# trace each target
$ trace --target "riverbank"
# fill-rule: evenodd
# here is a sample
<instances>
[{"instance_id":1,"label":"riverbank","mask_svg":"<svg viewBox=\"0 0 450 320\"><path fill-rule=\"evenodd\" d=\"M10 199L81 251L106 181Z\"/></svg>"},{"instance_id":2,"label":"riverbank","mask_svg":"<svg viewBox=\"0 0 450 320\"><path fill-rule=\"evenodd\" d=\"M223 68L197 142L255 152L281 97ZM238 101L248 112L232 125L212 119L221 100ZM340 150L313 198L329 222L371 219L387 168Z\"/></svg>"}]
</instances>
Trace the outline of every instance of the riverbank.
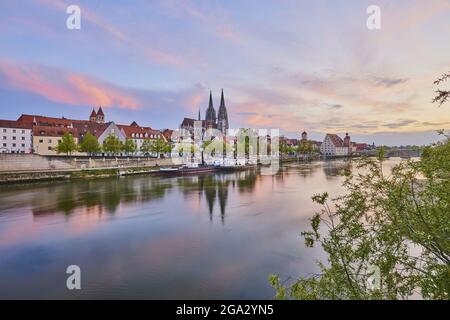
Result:
<instances>
[{"instance_id":1,"label":"riverbank","mask_svg":"<svg viewBox=\"0 0 450 320\"><path fill-rule=\"evenodd\" d=\"M32 154L0 154L0 183L15 183L41 181L73 179L86 179L119 176L122 172L127 172L131 173L139 171L147 172L152 170L156 170L162 167L170 167L172 163L171 159L142 158L136 157L77 157L55 156L43 156Z\"/></svg>"},{"instance_id":2,"label":"riverbank","mask_svg":"<svg viewBox=\"0 0 450 320\"><path fill-rule=\"evenodd\" d=\"M158 166L140 167L119 167L103 168L85 169L67 170L35 171L28 171L0 172L0 184L10 184L27 183L43 181L72 180L76 180L97 179L123 176L140 175L163 176L174 176L193 175L213 173L228 171L241 171L245 170L256 169L257 166L249 166L223 167L209 167L187 168L167 166L162 167Z\"/></svg>"},{"instance_id":3,"label":"riverbank","mask_svg":"<svg viewBox=\"0 0 450 320\"><path fill-rule=\"evenodd\" d=\"M119 176L124 172L130 172L128 173L138 172L147 173L160 168L158 167L149 167L111 168L87 169L65 170L37 171L25 171L3 172L0 173L0 184L28 183L32 182L45 181L68 180L91 179L105 178Z\"/></svg>"}]
</instances>

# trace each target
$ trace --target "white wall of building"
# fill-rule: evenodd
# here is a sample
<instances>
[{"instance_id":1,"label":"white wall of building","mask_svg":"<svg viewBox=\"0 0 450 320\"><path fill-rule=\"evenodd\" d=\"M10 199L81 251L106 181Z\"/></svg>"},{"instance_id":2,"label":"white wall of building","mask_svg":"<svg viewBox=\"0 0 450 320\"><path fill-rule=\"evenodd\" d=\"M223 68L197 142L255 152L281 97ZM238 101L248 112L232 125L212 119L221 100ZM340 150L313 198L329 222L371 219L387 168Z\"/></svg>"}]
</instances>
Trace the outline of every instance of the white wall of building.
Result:
<instances>
[{"instance_id":1,"label":"white wall of building","mask_svg":"<svg viewBox=\"0 0 450 320\"><path fill-rule=\"evenodd\" d=\"M122 130L120 129L112 122L99 137L98 140L99 144L102 145L106 138L110 135L114 136L124 143L126 141L126 137Z\"/></svg>"},{"instance_id":2,"label":"white wall of building","mask_svg":"<svg viewBox=\"0 0 450 320\"><path fill-rule=\"evenodd\" d=\"M8 128L0 127L0 153L32 153L32 129L16 128Z\"/></svg>"},{"instance_id":3,"label":"white wall of building","mask_svg":"<svg viewBox=\"0 0 450 320\"><path fill-rule=\"evenodd\" d=\"M331 138L327 135L324 140L320 148L320 151L323 155L328 156L345 156L349 154L349 148L347 147L338 147L332 142Z\"/></svg>"},{"instance_id":4,"label":"white wall of building","mask_svg":"<svg viewBox=\"0 0 450 320\"><path fill-rule=\"evenodd\" d=\"M324 155L328 156L332 156L336 155L336 148L329 137L327 136L326 136L320 148L320 152Z\"/></svg>"}]
</instances>

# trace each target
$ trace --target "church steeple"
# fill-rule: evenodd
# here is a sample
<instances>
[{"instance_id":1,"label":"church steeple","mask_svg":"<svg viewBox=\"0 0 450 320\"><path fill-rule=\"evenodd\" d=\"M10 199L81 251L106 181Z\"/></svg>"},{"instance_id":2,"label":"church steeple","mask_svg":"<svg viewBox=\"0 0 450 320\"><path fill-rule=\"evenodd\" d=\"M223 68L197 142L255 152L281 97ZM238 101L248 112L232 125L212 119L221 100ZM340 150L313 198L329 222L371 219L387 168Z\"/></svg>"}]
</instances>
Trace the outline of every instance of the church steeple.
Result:
<instances>
[{"instance_id":1,"label":"church steeple","mask_svg":"<svg viewBox=\"0 0 450 320\"><path fill-rule=\"evenodd\" d=\"M209 103L209 107L207 108L213 108L212 93L212 91L210 91Z\"/></svg>"},{"instance_id":2,"label":"church steeple","mask_svg":"<svg viewBox=\"0 0 450 320\"><path fill-rule=\"evenodd\" d=\"M201 121L201 117L200 110L199 108L198 115L198 121Z\"/></svg>"},{"instance_id":3,"label":"church steeple","mask_svg":"<svg viewBox=\"0 0 450 320\"><path fill-rule=\"evenodd\" d=\"M225 104L224 97L223 89L222 88L220 106L218 112L218 121L217 125L219 130L223 132L221 133L226 133L226 132L229 128L228 118L227 111Z\"/></svg>"},{"instance_id":4,"label":"church steeple","mask_svg":"<svg viewBox=\"0 0 450 320\"><path fill-rule=\"evenodd\" d=\"M207 111L206 109L206 114L205 119L207 128L208 127L215 127L216 125L216 113L214 108L213 106L212 93L210 90L209 105Z\"/></svg>"},{"instance_id":5,"label":"church steeple","mask_svg":"<svg viewBox=\"0 0 450 320\"><path fill-rule=\"evenodd\" d=\"M223 89L222 87L221 94L221 100L219 110L221 107L225 108L224 96Z\"/></svg>"}]
</instances>

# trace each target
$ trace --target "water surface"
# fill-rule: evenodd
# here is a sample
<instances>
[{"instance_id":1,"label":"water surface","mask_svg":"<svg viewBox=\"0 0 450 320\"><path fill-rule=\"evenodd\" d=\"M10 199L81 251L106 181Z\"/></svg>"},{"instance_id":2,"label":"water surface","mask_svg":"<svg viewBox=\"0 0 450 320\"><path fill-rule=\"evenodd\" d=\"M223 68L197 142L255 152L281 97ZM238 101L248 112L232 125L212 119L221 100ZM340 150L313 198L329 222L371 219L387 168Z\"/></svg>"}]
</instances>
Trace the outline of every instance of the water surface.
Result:
<instances>
[{"instance_id":1,"label":"water surface","mask_svg":"<svg viewBox=\"0 0 450 320\"><path fill-rule=\"evenodd\" d=\"M0 186L0 298L95 298L180 299L219 299L273 298L274 293L267 280L270 273L278 273L284 278L300 276L316 271L315 259L322 257L319 249L305 248L299 232L308 228L310 216L320 208L310 200L313 194L328 191L332 196L342 192L340 170L351 168L346 160L283 165L279 173L273 176L264 176L252 171L182 177L157 177L139 176L71 182L38 183L30 185ZM79 265L82 272L82 289L70 291L66 288L66 268L70 265Z\"/></svg>"}]
</instances>

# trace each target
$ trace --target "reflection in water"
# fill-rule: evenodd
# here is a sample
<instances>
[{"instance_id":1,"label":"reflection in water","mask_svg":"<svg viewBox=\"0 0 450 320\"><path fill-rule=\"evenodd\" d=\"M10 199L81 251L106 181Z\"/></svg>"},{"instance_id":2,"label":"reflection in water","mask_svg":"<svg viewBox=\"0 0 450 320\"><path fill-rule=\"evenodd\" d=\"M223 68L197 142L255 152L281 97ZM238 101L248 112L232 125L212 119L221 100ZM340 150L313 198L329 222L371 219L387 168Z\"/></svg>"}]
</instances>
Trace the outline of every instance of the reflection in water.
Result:
<instances>
[{"instance_id":1,"label":"reflection in water","mask_svg":"<svg viewBox=\"0 0 450 320\"><path fill-rule=\"evenodd\" d=\"M220 214L220 218L223 226L225 224L226 208L229 188L235 189L238 185L237 191L242 192L248 192L254 189L257 177L257 173L252 170L233 173L210 175L203 175L192 177L184 177L178 179L178 186L181 187L185 194L197 193L200 199L204 198L207 205L210 221L213 222L214 210L217 201L219 206Z\"/></svg>"},{"instance_id":2,"label":"reflection in water","mask_svg":"<svg viewBox=\"0 0 450 320\"><path fill-rule=\"evenodd\" d=\"M250 192L254 189L258 174L253 171L244 171L244 172L210 175L191 176L176 178L146 179L138 179L127 177L114 179L94 180L75 183L67 183L51 184L47 189L43 189L42 193L34 193L31 199L31 203L33 215L37 218L57 213L64 214L68 216L81 207L86 214L93 212L100 214L115 214L121 204L151 201L164 198L167 192L175 187L179 188L185 195L198 194L199 199L206 199L210 221L213 221L214 209L218 202L222 224L225 223L228 189L237 187L238 192ZM43 193L47 194L44 198Z\"/></svg>"},{"instance_id":3,"label":"reflection in water","mask_svg":"<svg viewBox=\"0 0 450 320\"><path fill-rule=\"evenodd\" d=\"M167 190L172 187L171 183L167 183L163 180L138 180L126 178L114 179L95 180L72 183L59 183L54 185L50 185L47 190L43 189L42 192L34 193L31 202L33 209L33 214L37 217L57 213L63 213L68 216L78 208L84 208L86 213L93 212L114 214L121 203L142 202L163 198ZM41 195L45 192L45 198Z\"/></svg>"},{"instance_id":4,"label":"reflection in water","mask_svg":"<svg viewBox=\"0 0 450 320\"><path fill-rule=\"evenodd\" d=\"M337 160L333 161L327 161L323 163L323 170L327 178L331 179L340 176L345 175L351 172L352 168L352 161L350 160Z\"/></svg>"},{"instance_id":5,"label":"reflection in water","mask_svg":"<svg viewBox=\"0 0 450 320\"><path fill-rule=\"evenodd\" d=\"M276 175L264 176L253 170L239 172L177 177L150 177L146 176L9 186L0 186L0 298L108 298L193 299L272 298L274 293L267 280L268 274L277 273L284 277L293 277L317 271L314 261L322 254L319 249L305 249L298 232L309 228L309 218L319 209L311 200L311 195L326 191L333 197L341 192L342 177L337 174L344 170L354 170L350 163L342 161L284 164ZM74 292L65 289L65 270L70 263L80 265L83 276L83 290Z\"/></svg>"}]
</instances>

